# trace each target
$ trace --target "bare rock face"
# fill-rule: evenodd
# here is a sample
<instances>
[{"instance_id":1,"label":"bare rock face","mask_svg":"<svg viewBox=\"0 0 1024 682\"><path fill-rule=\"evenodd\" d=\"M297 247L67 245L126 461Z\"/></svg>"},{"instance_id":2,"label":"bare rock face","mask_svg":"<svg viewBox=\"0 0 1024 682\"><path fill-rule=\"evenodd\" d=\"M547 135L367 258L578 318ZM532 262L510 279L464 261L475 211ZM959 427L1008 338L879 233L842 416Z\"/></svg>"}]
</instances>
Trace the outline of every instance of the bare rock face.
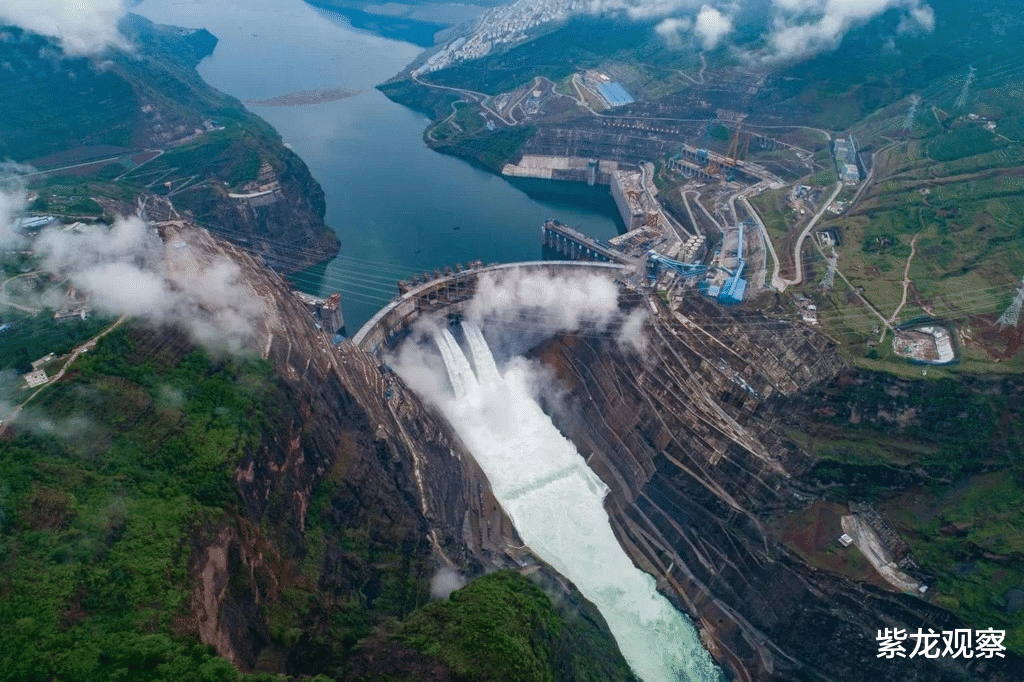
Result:
<instances>
[{"instance_id":1,"label":"bare rock face","mask_svg":"<svg viewBox=\"0 0 1024 682\"><path fill-rule=\"evenodd\" d=\"M274 161L278 167L272 168L268 161L263 163L270 177L250 192L230 192L214 183L188 196L187 209L203 224L217 225L220 236L261 256L268 265L287 272L293 272L321 262L337 254L339 245L336 235L324 225L325 205L323 191L310 174L304 163L288 149L284 149Z\"/></svg>"},{"instance_id":2,"label":"bare rock face","mask_svg":"<svg viewBox=\"0 0 1024 682\"><path fill-rule=\"evenodd\" d=\"M461 445L379 362L345 342L339 349L282 280L243 251L183 223L163 224L164 238L179 260L208 261L227 257L241 266L237 283L263 306L253 317L248 347L275 367L274 407L265 414L260 445L236 465L235 476L239 505L208 525L193 540L191 570L196 587L191 598L192 619L184 627L244 670L262 670L300 675L343 672L345 649L383 617L400 617L427 601L425 584L441 563L473 575L509 563L502 550L507 542L519 544L511 525L489 491L488 482ZM277 617L285 609L302 615ZM279 625L283 620L293 624L291 631Z\"/></svg>"},{"instance_id":3,"label":"bare rock face","mask_svg":"<svg viewBox=\"0 0 1024 682\"><path fill-rule=\"evenodd\" d=\"M554 369L571 398L554 413L556 422L611 489L606 503L617 535L636 563L658 577L661 590L696 620L706 645L734 678L742 680L1014 680L1020 659L879 659L876 633L885 627L949 629L960 626L950 614L924 601L811 568L765 530L770 518L807 506L816 493L799 480L816 462L776 427L799 393L840 373L846 367L828 339L808 329L725 310L694 296L675 314L663 308L648 325L649 347L641 354L600 338L564 335L541 345L535 354ZM228 257L242 265L238 280L264 305L254 320L249 346L275 367L274 406L265 416L259 445L235 467L238 506L209 521L193 539L191 621L181 625L243 669L346 678L354 645L386 617L402 617L426 601L424 584L441 563L473 573L507 563L506 547L521 544L468 452L380 361L348 344L337 349L285 283L244 252L185 225L166 224L164 240L199 258ZM391 654L419 670L435 664L399 646ZM370 638L374 651L391 652L393 645Z\"/></svg>"},{"instance_id":4,"label":"bare rock face","mask_svg":"<svg viewBox=\"0 0 1024 682\"><path fill-rule=\"evenodd\" d=\"M795 480L814 464L814 458L791 442L774 426L795 394L838 373L845 367L830 340L806 328L724 309L695 296L685 300L678 314L663 308L648 325L650 345L642 354L624 350L610 340L568 336L553 339L535 350L537 357L554 369L569 395L568 405L553 410L555 421L611 489L606 504L619 538L636 563L658 577L661 590L698 621L704 643L731 674L741 680L835 679L840 680L1011 680L1019 658L980 660L878 658L877 631L887 627L949 629L959 626L952 615L916 597L894 593L811 568L771 537L764 527L770 517L804 507L814 497Z\"/></svg>"}]
</instances>

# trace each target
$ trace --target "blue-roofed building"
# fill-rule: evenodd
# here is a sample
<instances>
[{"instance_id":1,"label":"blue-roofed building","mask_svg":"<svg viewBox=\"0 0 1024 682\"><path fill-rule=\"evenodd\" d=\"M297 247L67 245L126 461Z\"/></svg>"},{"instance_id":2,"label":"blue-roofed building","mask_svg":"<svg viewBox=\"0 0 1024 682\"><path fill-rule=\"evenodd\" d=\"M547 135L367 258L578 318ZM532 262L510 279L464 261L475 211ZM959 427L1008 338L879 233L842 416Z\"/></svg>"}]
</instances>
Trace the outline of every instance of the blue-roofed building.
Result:
<instances>
[{"instance_id":1,"label":"blue-roofed building","mask_svg":"<svg viewBox=\"0 0 1024 682\"><path fill-rule=\"evenodd\" d=\"M609 83L599 83L596 85L598 92L608 107L617 107L632 103L635 101L629 93L618 83L613 82Z\"/></svg>"},{"instance_id":2,"label":"blue-roofed building","mask_svg":"<svg viewBox=\"0 0 1024 682\"><path fill-rule=\"evenodd\" d=\"M723 304L730 305L738 304L743 301L747 284L746 280L737 275L727 280L723 286L718 297L718 301Z\"/></svg>"}]
</instances>

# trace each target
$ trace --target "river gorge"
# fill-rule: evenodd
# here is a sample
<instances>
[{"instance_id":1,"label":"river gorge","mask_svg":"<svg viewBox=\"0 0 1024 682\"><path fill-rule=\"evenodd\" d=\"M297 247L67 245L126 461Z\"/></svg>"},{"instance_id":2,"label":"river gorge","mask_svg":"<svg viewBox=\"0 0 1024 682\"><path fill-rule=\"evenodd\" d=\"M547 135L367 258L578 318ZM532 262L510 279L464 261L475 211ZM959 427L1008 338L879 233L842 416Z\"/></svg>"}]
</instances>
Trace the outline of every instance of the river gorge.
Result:
<instances>
[{"instance_id":1,"label":"river gorge","mask_svg":"<svg viewBox=\"0 0 1024 682\"><path fill-rule=\"evenodd\" d=\"M209 84L241 100L264 101L298 92L341 88L356 94L342 99L301 106L247 106L273 125L306 163L326 193L326 221L341 239L341 252L335 260L300 274L293 281L314 295L342 291L346 326L353 333L397 292L395 283L414 274L477 259L489 262L536 260L541 256L540 224L552 216L599 239L617 235L621 220L607 189L574 183L511 182L454 158L435 153L423 141L426 118L389 100L374 87L400 71L422 51L422 47L353 29L343 17L311 7L301 0L204 2L146 0L132 10L158 23L210 30L219 41L212 55L199 64L198 71Z\"/></svg>"},{"instance_id":2,"label":"river gorge","mask_svg":"<svg viewBox=\"0 0 1024 682\"><path fill-rule=\"evenodd\" d=\"M801 508L821 492L802 478L816 461L779 427L789 403L807 387L833 381L847 367L833 342L806 327L750 313L725 310L691 295L674 311L641 293L621 290L621 306L652 310L645 327L650 343L641 356L603 335L565 327L526 354L571 398L557 415L523 385L511 358L500 358L501 376L496 378L473 331L461 343L442 337L456 399L434 409L407 376L397 379L379 357L344 342L338 354L310 328L296 332L303 314L287 302L287 322L267 346L269 357L303 406L285 413L287 430L266 451L284 452L277 460L241 462L237 476L252 518L259 518L274 500L286 500L294 537L301 538L320 483L333 476L346 480L330 509L330 523L371 522L375 532L411 538L428 527L416 560L440 556L473 576L497 565L514 565L524 544L578 585L616 630L608 583L587 584L592 577L629 576L647 599L656 589L674 605L662 634L695 653L688 662L659 644L662 660L635 663L647 621L634 618L631 633L617 639L633 669L645 679L712 678L705 646L730 677L747 680L860 679L967 680L972 674L929 661L878 661L874 633L885 622L941 628L956 626L950 614L928 603L808 567L773 538L770 521ZM614 205L603 189L562 185L552 196L542 184L515 184L425 147L423 116L389 101L373 87L410 63L421 48L352 29L345 21L296 0L212 3L145 1L134 10L160 23L208 28L221 42L198 69L210 84L244 101L304 101L296 93L344 89L347 96L302 106L251 105L306 162L326 192L329 224L342 240L338 258L296 276L292 282L313 293L342 292L348 331L354 331L393 297L395 280L462 261L535 261L541 253L537 227L551 216L602 239L618 232ZM570 565L550 550L567 536L545 534L556 517L581 532L583 554L617 545L615 570ZM264 643L225 618L203 639L231 641L217 650L245 668L258 662ZM273 573L241 531L216 538L225 555L234 543L253 572ZM493 464L531 464L517 453L542 455L556 477L525 469L503 480ZM579 504L573 513L538 505L538 492L571 484L571 489L550 491ZM209 602L224 605L217 591L232 569L219 570L212 550L201 569L210 568ZM474 398L485 375L501 386L497 403ZM1001 662L974 662L970 672L1008 680ZM345 560L341 542L322 555L325 577ZM237 602L257 614L258 589ZM842 642L844 656L836 657L823 642ZM318 406L342 404L344 419ZM699 637L680 614L698 622Z\"/></svg>"}]
</instances>

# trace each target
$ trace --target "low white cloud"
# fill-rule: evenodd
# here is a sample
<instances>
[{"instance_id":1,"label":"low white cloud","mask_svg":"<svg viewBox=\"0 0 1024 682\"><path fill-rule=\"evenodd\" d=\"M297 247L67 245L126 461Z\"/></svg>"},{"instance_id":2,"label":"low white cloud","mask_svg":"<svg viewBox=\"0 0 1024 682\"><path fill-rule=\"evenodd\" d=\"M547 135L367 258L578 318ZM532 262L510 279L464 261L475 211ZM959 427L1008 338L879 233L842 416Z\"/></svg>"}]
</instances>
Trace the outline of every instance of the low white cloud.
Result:
<instances>
[{"instance_id":1,"label":"low white cloud","mask_svg":"<svg viewBox=\"0 0 1024 682\"><path fill-rule=\"evenodd\" d=\"M586 11L593 14L624 14L634 20L642 20L658 18L696 9L702 0L590 0L586 6Z\"/></svg>"},{"instance_id":2,"label":"low white cloud","mask_svg":"<svg viewBox=\"0 0 1024 682\"><path fill-rule=\"evenodd\" d=\"M490 317L515 321L519 325L528 325L540 332L549 335L562 331L576 330L586 326L606 327L618 314L618 287L609 276L594 273L552 274L546 272L513 268L484 274L478 279L477 292L467 308L467 317L479 323Z\"/></svg>"},{"instance_id":3,"label":"low white cloud","mask_svg":"<svg viewBox=\"0 0 1024 682\"><path fill-rule=\"evenodd\" d=\"M629 347L636 351L641 352L645 351L648 346L648 338L644 330L645 323L648 318L646 309L640 308L636 308L629 313L620 325L615 337L617 342L622 346Z\"/></svg>"},{"instance_id":4,"label":"low white cloud","mask_svg":"<svg viewBox=\"0 0 1024 682\"><path fill-rule=\"evenodd\" d=\"M68 56L86 56L97 55L111 48L130 50L130 44L118 29L118 24L126 11L126 0L0 0L0 24L15 25L25 30L54 39Z\"/></svg>"},{"instance_id":5,"label":"low white cloud","mask_svg":"<svg viewBox=\"0 0 1024 682\"><path fill-rule=\"evenodd\" d=\"M433 599L447 599L453 591L465 586L467 583L466 579L459 573L453 569L446 567L441 567L433 576L430 583L430 594Z\"/></svg>"},{"instance_id":6,"label":"low white cloud","mask_svg":"<svg viewBox=\"0 0 1024 682\"><path fill-rule=\"evenodd\" d=\"M186 330L194 341L213 351L242 352L251 350L255 326L265 313L263 304L243 281L240 265L222 256L214 256L181 240L172 246L165 245L155 229L139 217L120 217L110 226L99 224L81 226L72 230L58 224L49 226L33 236L22 233L14 223L24 204L23 188L8 180L8 188L0 190L0 234L8 249L12 243L31 248L40 261L40 267L72 287L78 296L87 300L88 306L108 315L126 315L158 325L173 325ZM51 304L64 299L63 292L44 292L37 304Z\"/></svg>"},{"instance_id":7,"label":"low white cloud","mask_svg":"<svg viewBox=\"0 0 1024 682\"><path fill-rule=\"evenodd\" d=\"M655 27L655 31L666 43L670 47L678 47L682 45L681 34L689 31L693 22L688 18L683 18L669 17L658 23Z\"/></svg>"},{"instance_id":8,"label":"low white cloud","mask_svg":"<svg viewBox=\"0 0 1024 682\"><path fill-rule=\"evenodd\" d=\"M17 228L17 220L27 205L27 193L23 184L17 176L3 176L3 169L0 167L0 249L10 249L19 248L25 243L25 238Z\"/></svg>"},{"instance_id":9,"label":"low white cloud","mask_svg":"<svg viewBox=\"0 0 1024 682\"><path fill-rule=\"evenodd\" d=\"M898 27L899 33L929 32L933 31L935 26L935 16L934 9L928 5L922 5L920 6L911 8L903 18Z\"/></svg>"},{"instance_id":10,"label":"low white cloud","mask_svg":"<svg viewBox=\"0 0 1024 682\"><path fill-rule=\"evenodd\" d=\"M619 288L609 273L583 272L556 273L534 269L511 268L486 273L479 277L476 294L466 306L464 318L482 331L499 367L505 371L514 366L530 367L523 372L533 378L530 382L533 395L542 395L554 405L563 402L551 372L536 362L524 360L522 356L542 341L560 332L573 332L610 338L629 351L643 351L647 346L646 325L649 315L646 307L619 308ZM438 345L438 335L444 324L443 320L421 317L414 324L408 338L387 361L418 394L441 407L451 396L448 378ZM467 338L462 348L471 355L472 343Z\"/></svg>"},{"instance_id":11,"label":"low white cloud","mask_svg":"<svg viewBox=\"0 0 1024 682\"><path fill-rule=\"evenodd\" d=\"M691 32L705 49L713 49L723 44L735 30L737 18L743 13L764 24L765 47L755 58L767 62L804 58L836 47L850 29L865 23L889 10L896 9L902 12L898 33L933 31L936 19L933 8L923 0L592 0L585 6L588 13L617 15L640 21L663 18L654 27L655 32L671 47L681 47L683 34Z\"/></svg>"},{"instance_id":12,"label":"low white cloud","mask_svg":"<svg viewBox=\"0 0 1024 682\"><path fill-rule=\"evenodd\" d=\"M726 35L732 32L733 28L732 18L713 7L705 4L701 8L696 17L694 24L694 32L701 38L704 49L714 49Z\"/></svg>"},{"instance_id":13,"label":"low white cloud","mask_svg":"<svg viewBox=\"0 0 1024 682\"><path fill-rule=\"evenodd\" d=\"M696 4L696 0L651 0L637 3L630 3L626 10L627 16L634 20L643 20L664 17L680 11L690 9Z\"/></svg>"},{"instance_id":14,"label":"low white cloud","mask_svg":"<svg viewBox=\"0 0 1024 682\"><path fill-rule=\"evenodd\" d=\"M835 48L850 29L863 24L891 9L901 9L905 13L899 31L904 32L914 29L929 31L934 29L935 19L934 10L921 0L772 0L776 11L771 31L768 37L770 49L769 59L797 59Z\"/></svg>"}]
</instances>

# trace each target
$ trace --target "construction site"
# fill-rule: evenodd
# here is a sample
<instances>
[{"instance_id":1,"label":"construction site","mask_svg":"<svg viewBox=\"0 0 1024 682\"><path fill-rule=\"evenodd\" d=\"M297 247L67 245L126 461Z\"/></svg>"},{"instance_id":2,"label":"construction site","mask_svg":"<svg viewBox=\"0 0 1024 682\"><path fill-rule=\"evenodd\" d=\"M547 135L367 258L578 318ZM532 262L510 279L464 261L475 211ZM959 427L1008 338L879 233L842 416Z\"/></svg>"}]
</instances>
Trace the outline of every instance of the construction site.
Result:
<instances>
[{"instance_id":1,"label":"construction site","mask_svg":"<svg viewBox=\"0 0 1024 682\"><path fill-rule=\"evenodd\" d=\"M788 182L763 164L749 159L751 149L778 148L785 145L756 131L744 129L744 115L720 109L715 117L694 126L645 121L639 118L582 120L572 134L555 142L550 136L561 135L556 128L544 128L527 144L527 149L543 144L546 154L526 153L515 163L506 164L501 173L509 176L572 180L608 185L626 232L599 245L565 226L553 231L544 227L544 246L553 248L559 257L610 262L644 262L648 283L664 290L694 286L714 300L729 305L743 302L748 296L771 287L769 282L779 277L779 266L765 226L747 199L767 189L784 188ZM716 126L729 131L728 145L718 152L705 143ZM666 183L671 194L664 198ZM650 161L662 157L662 164Z\"/></svg>"},{"instance_id":2,"label":"construction site","mask_svg":"<svg viewBox=\"0 0 1024 682\"><path fill-rule=\"evenodd\" d=\"M951 333L946 326L938 324L925 324L921 325L897 329L893 339L893 350L896 355L919 363L942 365L949 364L955 361L957 356Z\"/></svg>"}]
</instances>

